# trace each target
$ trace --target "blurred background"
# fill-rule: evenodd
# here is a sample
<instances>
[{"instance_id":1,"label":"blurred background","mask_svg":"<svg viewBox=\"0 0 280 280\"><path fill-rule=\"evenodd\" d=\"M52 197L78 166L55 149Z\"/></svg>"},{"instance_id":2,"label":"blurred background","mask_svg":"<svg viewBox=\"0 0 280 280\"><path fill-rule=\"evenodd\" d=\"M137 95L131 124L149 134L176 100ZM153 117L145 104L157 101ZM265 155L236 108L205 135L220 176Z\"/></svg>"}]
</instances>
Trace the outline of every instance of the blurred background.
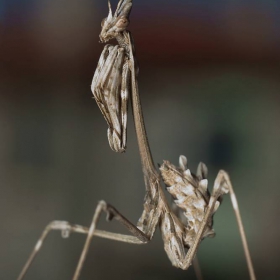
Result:
<instances>
[{"instance_id":1,"label":"blurred background","mask_svg":"<svg viewBox=\"0 0 280 280\"><path fill-rule=\"evenodd\" d=\"M135 0L130 18L140 69L139 84L147 130L155 162L160 164L165 158L177 165L179 155L186 154L192 171L201 160L208 164L211 187L219 168L229 171L238 198L258 279L279 279L280 215L279 201L280 197L279 175L280 137L279 123L280 113L280 36L280 2L275 0L231 0L217 1L195 0ZM103 45L99 43L100 22L108 13L107 0L0 0L0 7L0 243L0 279L12 279L16 278L45 226L52 220L64 220L86 226L90 224L98 200L104 199L112 204L129 219L136 223L141 214L144 194L144 185L130 108L128 135L128 146L126 154L116 154L110 150L107 139L107 125L92 97L90 84ZM164 251L160 234L158 231L150 245L136 246L94 238L80 279L195 279L193 269L182 271L172 266ZM214 239L206 239L201 245L198 255L205 279L249 279L242 247L229 197L225 197L224 201L215 217L214 227L217 234ZM72 234L68 240L62 239L59 232L52 232L40 254L33 264L26 279L71 279L85 239L84 235ZM103 215L99 228L126 233L116 222L106 223ZM114 10L118 1L112 1Z\"/></svg>"}]
</instances>

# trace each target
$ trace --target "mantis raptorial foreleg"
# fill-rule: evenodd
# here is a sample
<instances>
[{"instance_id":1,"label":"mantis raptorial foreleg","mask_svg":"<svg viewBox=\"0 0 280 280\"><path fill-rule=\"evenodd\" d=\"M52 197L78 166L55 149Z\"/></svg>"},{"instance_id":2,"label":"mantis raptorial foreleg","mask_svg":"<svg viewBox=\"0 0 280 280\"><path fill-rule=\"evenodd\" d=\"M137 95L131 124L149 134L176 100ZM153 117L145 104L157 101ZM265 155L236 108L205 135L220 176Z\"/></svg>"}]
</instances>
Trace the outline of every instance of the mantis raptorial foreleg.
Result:
<instances>
[{"instance_id":1,"label":"mantis raptorial foreleg","mask_svg":"<svg viewBox=\"0 0 280 280\"><path fill-rule=\"evenodd\" d=\"M108 125L108 138L110 146L114 151L121 152L125 151L126 139L127 110L128 90L128 84L129 74L128 63L125 58L124 53L124 49L117 46L106 45L102 53L95 73L93 79L91 87L98 105ZM121 95L119 94L121 89Z\"/></svg>"},{"instance_id":2,"label":"mantis raptorial foreleg","mask_svg":"<svg viewBox=\"0 0 280 280\"><path fill-rule=\"evenodd\" d=\"M104 77L105 73L109 66L113 67L112 66L113 62L114 61L117 54L117 48L109 45L106 45L104 48L99 60L92 82L91 88L94 93L94 97L108 125L110 124L110 116L107 108L105 105L105 98L103 95L99 85L102 83L101 78ZM108 78L108 72L106 77Z\"/></svg>"},{"instance_id":3,"label":"mantis raptorial foreleg","mask_svg":"<svg viewBox=\"0 0 280 280\"><path fill-rule=\"evenodd\" d=\"M229 185L227 180L228 176L225 171L221 170L220 170L215 181L213 191L204 217L200 225L200 228L197 233L192 245L189 249L182 263L182 269L186 270L191 264L193 259L194 259L199 244L203 238L203 235L206 227L209 222L210 217L215 213L220 204L218 200L220 197L229 192Z\"/></svg>"},{"instance_id":4,"label":"mantis raptorial foreleg","mask_svg":"<svg viewBox=\"0 0 280 280\"><path fill-rule=\"evenodd\" d=\"M123 147L126 147L127 135L126 131L127 123L128 100L129 99L130 91L130 83L131 73L129 67L129 62L127 59L123 66L122 73L121 95L121 114L122 134L122 142Z\"/></svg>"}]
</instances>

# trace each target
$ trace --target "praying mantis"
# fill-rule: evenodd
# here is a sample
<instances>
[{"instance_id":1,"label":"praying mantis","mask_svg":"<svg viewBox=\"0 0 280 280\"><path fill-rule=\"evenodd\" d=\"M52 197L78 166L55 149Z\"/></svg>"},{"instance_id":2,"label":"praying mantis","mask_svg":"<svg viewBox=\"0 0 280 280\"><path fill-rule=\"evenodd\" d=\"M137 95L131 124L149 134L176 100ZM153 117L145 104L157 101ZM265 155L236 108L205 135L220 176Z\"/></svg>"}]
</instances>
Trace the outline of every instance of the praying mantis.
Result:
<instances>
[{"instance_id":1,"label":"praying mantis","mask_svg":"<svg viewBox=\"0 0 280 280\"><path fill-rule=\"evenodd\" d=\"M46 237L53 230L60 230L63 237L68 237L71 232L83 233L87 235L86 241L74 274L73 280L79 279L93 236L134 244L146 244L152 239L156 229L159 227L161 232L165 250L173 266L186 270L193 264L199 244L204 238L214 236L213 223L213 215L218 210L223 195L229 193L236 216L245 253L250 279L256 279L241 218L236 197L228 173L220 170L215 180L212 193L208 190L207 169L205 163L199 163L196 174L190 171L187 166L187 159L184 155L179 157L179 167L176 166L165 160L158 171L155 166L152 157L146 132L137 83L138 65L136 60L133 39L131 33L127 30L133 0L119 0L115 13L113 14L110 2L108 2L109 14L101 23L100 41L104 43L113 39L117 40L118 44L105 46L98 63L92 82L91 88L95 99L108 125L108 139L111 149L116 152L123 153L126 149L126 140L128 100L131 99L135 128L139 149L146 190L143 212L137 224L133 224L111 205L102 200L98 203L89 228L83 226L71 224L65 221L53 221L46 227L31 254L18 278L20 280L24 277L33 260L41 248ZM122 224L132 235L126 235L114 233L97 229L98 221L102 212L106 212L108 221L114 219ZM162 180L173 198L174 206L170 206L165 195Z\"/></svg>"}]
</instances>

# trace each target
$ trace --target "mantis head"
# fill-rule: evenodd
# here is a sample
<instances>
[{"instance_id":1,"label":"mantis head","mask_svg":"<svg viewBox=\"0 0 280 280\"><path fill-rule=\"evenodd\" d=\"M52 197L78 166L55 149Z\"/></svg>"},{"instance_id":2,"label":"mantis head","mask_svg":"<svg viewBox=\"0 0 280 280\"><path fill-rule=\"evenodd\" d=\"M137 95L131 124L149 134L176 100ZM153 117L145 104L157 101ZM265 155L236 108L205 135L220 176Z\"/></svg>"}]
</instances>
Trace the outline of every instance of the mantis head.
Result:
<instances>
[{"instance_id":1,"label":"mantis head","mask_svg":"<svg viewBox=\"0 0 280 280\"><path fill-rule=\"evenodd\" d=\"M120 0L114 15L113 16L110 1L108 1L109 11L109 13L107 17L103 19L101 23L101 27L102 27L100 35L99 35L101 42L105 43L106 42L117 37L121 32L125 31L127 27L129 24L129 16L132 6L132 0Z\"/></svg>"}]
</instances>

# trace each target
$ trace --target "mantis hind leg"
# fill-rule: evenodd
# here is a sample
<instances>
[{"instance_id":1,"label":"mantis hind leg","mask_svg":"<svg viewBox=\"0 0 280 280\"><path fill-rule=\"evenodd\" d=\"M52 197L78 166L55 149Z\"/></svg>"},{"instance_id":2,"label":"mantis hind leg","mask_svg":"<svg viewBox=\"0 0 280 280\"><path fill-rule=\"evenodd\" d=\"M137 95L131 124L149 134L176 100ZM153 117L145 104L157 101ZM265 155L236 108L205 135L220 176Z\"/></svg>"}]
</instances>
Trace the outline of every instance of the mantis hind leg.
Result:
<instances>
[{"instance_id":1,"label":"mantis hind leg","mask_svg":"<svg viewBox=\"0 0 280 280\"><path fill-rule=\"evenodd\" d=\"M81 272L82 267L84 262L93 236L95 236L112 240L117 241L133 244L144 244L150 241L150 238L129 221L112 206L108 204L104 201L100 201L96 208L90 228L79 225L71 224L65 221L54 221L48 224L42 233L33 250L27 261L24 266L17 280L22 280L30 267L36 256L42 247L45 240L51 231L58 230L62 232L62 237L67 238L71 232L87 234L87 238L79 261L73 279L77 280ZM109 232L96 229L98 221L102 212L107 213L107 219L110 220L114 219L118 221L125 226L132 235L127 235Z\"/></svg>"},{"instance_id":2,"label":"mantis hind leg","mask_svg":"<svg viewBox=\"0 0 280 280\"><path fill-rule=\"evenodd\" d=\"M82 269L90 244L95 232L97 224L101 214L103 211L107 213L107 219L110 220L114 218L122 224L133 234L135 239L136 239L142 243L146 243L150 240L145 234L129 221L115 209L115 208L108 204L104 201L100 201L97 206L96 210L93 217L91 225L89 229L87 238L82 252L74 275L73 280L77 280L78 279Z\"/></svg>"},{"instance_id":3,"label":"mantis hind leg","mask_svg":"<svg viewBox=\"0 0 280 280\"><path fill-rule=\"evenodd\" d=\"M241 238L244 251L248 269L250 277L251 280L255 280L256 278L252 261L249 249L245 232L240 212L236 196L229 176L228 173L224 172L223 176L229 189L229 192L233 209L236 216L236 218Z\"/></svg>"}]
</instances>

